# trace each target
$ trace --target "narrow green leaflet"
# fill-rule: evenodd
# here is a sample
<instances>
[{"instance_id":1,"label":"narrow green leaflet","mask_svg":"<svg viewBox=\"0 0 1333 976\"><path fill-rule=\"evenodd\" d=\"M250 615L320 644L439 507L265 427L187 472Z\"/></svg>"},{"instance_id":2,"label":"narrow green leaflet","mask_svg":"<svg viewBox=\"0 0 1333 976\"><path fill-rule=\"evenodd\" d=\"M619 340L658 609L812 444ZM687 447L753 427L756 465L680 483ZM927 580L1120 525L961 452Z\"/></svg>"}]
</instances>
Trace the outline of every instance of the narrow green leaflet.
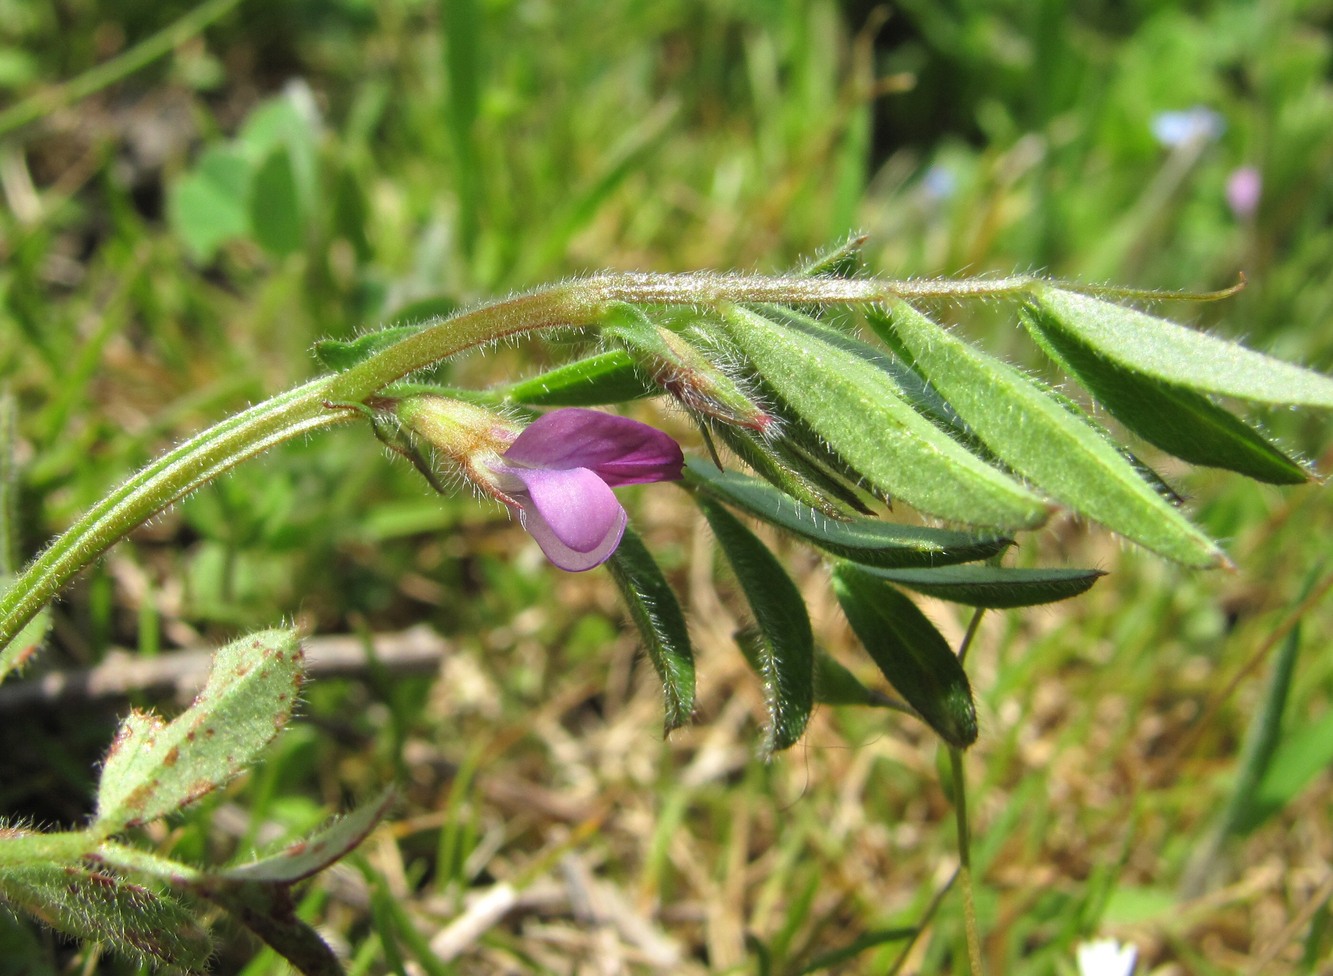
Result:
<instances>
[{"instance_id":1,"label":"narrow green leaflet","mask_svg":"<svg viewBox=\"0 0 1333 976\"><path fill-rule=\"evenodd\" d=\"M952 747L965 748L975 742L978 732L974 701L966 673L947 641L911 601L884 580L850 564L841 562L833 571L833 589L854 632L892 686L939 736Z\"/></svg>"},{"instance_id":2,"label":"narrow green leaflet","mask_svg":"<svg viewBox=\"0 0 1333 976\"><path fill-rule=\"evenodd\" d=\"M764 685L770 716L767 751L787 749L801 737L813 707L814 642L804 598L773 554L743 525L719 505L704 498L697 499L748 601L760 633L757 670Z\"/></svg>"},{"instance_id":3,"label":"narrow green leaflet","mask_svg":"<svg viewBox=\"0 0 1333 976\"><path fill-rule=\"evenodd\" d=\"M692 717L695 698L695 672L692 648L684 615L675 595L658 565L636 532L627 527L620 545L607 564L640 635L650 659L663 684L665 713L664 726L667 733L687 723Z\"/></svg>"},{"instance_id":4,"label":"narrow green leaflet","mask_svg":"<svg viewBox=\"0 0 1333 976\"><path fill-rule=\"evenodd\" d=\"M168 815L233 778L263 749L289 719L301 686L303 657L295 632L271 629L242 638L217 651L205 688L189 708L169 724L153 714L135 711L123 721L105 761L99 786L95 828L105 835Z\"/></svg>"},{"instance_id":5,"label":"narrow green leaflet","mask_svg":"<svg viewBox=\"0 0 1333 976\"><path fill-rule=\"evenodd\" d=\"M337 371L345 371L403 339L421 330L423 326L418 324L393 327L369 333L350 340L323 340L316 343L313 348L314 355L327 368Z\"/></svg>"},{"instance_id":6,"label":"narrow green leaflet","mask_svg":"<svg viewBox=\"0 0 1333 976\"><path fill-rule=\"evenodd\" d=\"M867 687L844 665L821 648L816 648L813 685L815 701L821 704L865 706L903 709L902 704L880 692Z\"/></svg>"},{"instance_id":7,"label":"narrow green leaflet","mask_svg":"<svg viewBox=\"0 0 1333 976\"><path fill-rule=\"evenodd\" d=\"M689 460L686 467L686 481L714 498L794 535L823 550L863 564L884 567L930 567L985 559L1008 547L1010 540L926 527L909 526L863 518L837 521L801 504L766 483L736 472L724 472L709 463Z\"/></svg>"},{"instance_id":8,"label":"narrow green leaflet","mask_svg":"<svg viewBox=\"0 0 1333 976\"><path fill-rule=\"evenodd\" d=\"M1126 307L1052 287L1040 287L1033 290L1036 306L1048 313L1051 326L1079 339L1091 350L1126 369L1152 379L1206 393L1265 403L1333 408L1333 379L1230 342Z\"/></svg>"},{"instance_id":9,"label":"narrow green leaflet","mask_svg":"<svg viewBox=\"0 0 1333 976\"><path fill-rule=\"evenodd\" d=\"M654 395L659 392L643 378L629 354L622 350L614 350L576 361L510 385L500 391L507 400L533 406L592 406L622 402Z\"/></svg>"},{"instance_id":10,"label":"narrow green leaflet","mask_svg":"<svg viewBox=\"0 0 1333 976\"><path fill-rule=\"evenodd\" d=\"M840 277L852 277L863 267L864 261L861 251L867 239L866 235L853 235L846 240L826 251L819 254L796 269L797 273L813 276Z\"/></svg>"},{"instance_id":11,"label":"narrow green leaflet","mask_svg":"<svg viewBox=\"0 0 1333 976\"><path fill-rule=\"evenodd\" d=\"M1079 404L1063 392L1034 377L1030 379L1049 398L1073 416L1081 423L1091 428L1120 455L1153 490L1173 507L1179 507L1184 504L1184 499L1160 474L1132 452L1115 440L1112 434Z\"/></svg>"},{"instance_id":12,"label":"narrow green leaflet","mask_svg":"<svg viewBox=\"0 0 1333 976\"><path fill-rule=\"evenodd\" d=\"M1032 382L1066 410L1094 429L1161 495L1174 505L1179 505L1181 500L1174 490L1152 469L1130 451L1115 441L1110 432L1088 415L1080 405L1062 392L1035 378L1031 378ZM926 386L931 395L922 403L917 403L917 408L931 417L943 428L981 456L993 459L991 452L977 438L951 407L941 399L932 387ZM906 361L911 360L911 356L892 327L890 316L876 308L866 308L865 314L866 321L879 338L899 357Z\"/></svg>"},{"instance_id":13,"label":"narrow green leaflet","mask_svg":"<svg viewBox=\"0 0 1333 976\"><path fill-rule=\"evenodd\" d=\"M1021 310L1023 322L1039 346L1127 428L1154 445L1190 463L1228 469L1271 484L1299 484L1309 479L1309 472L1251 426L1202 394L1135 373L1099 354L1077 336L1060 328L1051 314L1030 305Z\"/></svg>"},{"instance_id":14,"label":"narrow green leaflet","mask_svg":"<svg viewBox=\"0 0 1333 976\"><path fill-rule=\"evenodd\" d=\"M889 707L899 704L882 693L868 688L848 669L821 647L816 646L814 659L813 678L814 701L820 704ZM762 665L763 644L762 637L757 628L747 627L736 633L735 639L750 666L758 673Z\"/></svg>"},{"instance_id":15,"label":"narrow green leaflet","mask_svg":"<svg viewBox=\"0 0 1333 976\"><path fill-rule=\"evenodd\" d=\"M783 306L766 305L762 307L770 318L790 324L801 332L820 338L868 362L877 368L899 396L943 431L974 453L979 453L979 444L953 409L915 368L888 326L888 317L876 307L868 307L863 310L864 317L888 349L871 345L857 337L828 326L824 320L815 319Z\"/></svg>"},{"instance_id":16,"label":"narrow green leaflet","mask_svg":"<svg viewBox=\"0 0 1333 976\"><path fill-rule=\"evenodd\" d=\"M1046 502L966 450L899 396L884 371L851 352L793 324L779 323L737 306L727 316L731 336L776 394L843 460L876 488L929 514L967 524L1003 530L1040 525L1048 515Z\"/></svg>"},{"instance_id":17,"label":"narrow green leaflet","mask_svg":"<svg viewBox=\"0 0 1333 976\"><path fill-rule=\"evenodd\" d=\"M210 876L227 880L291 884L309 877L331 865L354 849L365 839L384 816L395 801L393 790L387 790L374 800L316 830L313 834L275 854L255 861L212 872Z\"/></svg>"},{"instance_id":18,"label":"narrow green leaflet","mask_svg":"<svg viewBox=\"0 0 1333 976\"><path fill-rule=\"evenodd\" d=\"M1215 863L1224 840L1234 834L1256 827L1269 814L1285 808L1305 784L1298 779L1288 779L1289 789L1273 790L1271 782L1260 788L1273 768L1271 764L1278 749L1295 747L1300 761L1308 764L1312 776L1333 762L1333 718L1328 718L1329 727L1318 740L1301 742L1302 734L1318 730L1316 726L1284 728L1284 718L1290 698L1302 645L1302 622L1298 621L1290 630L1271 659L1269 675L1255 705L1248 709L1250 714L1227 803L1220 814L1214 830L1204 836L1189 863L1200 874L1206 874ZM1304 602L1323 573L1323 566L1308 575L1293 605Z\"/></svg>"},{"instance_id":19,"label":"narrow green leaflet","mask_svg":"<svg viewBox=\"0 0 1333 976\"><path fill-rule=\"evenodd\" d=\"M863 500L853 491L820 466L814 465L784 437L771 441L750 430L721 425L714 430L718 437L752 470L791 499L827 516L841 519L870 512Z\"/></svg>"},{"instance_id":20,"label":"narrow green leaflet","mask_svg":"<svg viewBox=\"0 0 1333 976\"><path fill-rule=\"evenodd\" d=\"M893 303L890 323L918 366L989 449L1006 464L1076 512L1094 520L1161 555L1190 566L1207 567L1226 562L1218 546L1160 496L1098 431L1080 420L1019 371L960 340L904 302Z\"/></svg>"},{"instance_id":21,"label":"narrow green leaflet","mask_svg":"<svg viewBox=\"0 0 1333 976\"><path fill-rule=\"evenodd\" d=\"M861 566L867 574L892 582L928 596L976 607L999 609L1039 605L1068 599L1086 592L1104 573L1098 570L1080 569L1034 569L1001 567L984 565L946 566L934 569L884 569Z\"/></svg>"},{"instance_id":22,"label":"narrow green leaflet","mask_svg":"<svg viewBox=\"0 0 1333 976\"><path fill-rule=\"evenodd\" d=\"M196 920L197 912L167 894L130 881L113 872L88 864L38 864L5 868L0 874L0 898L68 935L124 951L131 951L143 961L151 960L191 971L206 971L212 948L207 931Z\"/></svg>"}]
</instances>

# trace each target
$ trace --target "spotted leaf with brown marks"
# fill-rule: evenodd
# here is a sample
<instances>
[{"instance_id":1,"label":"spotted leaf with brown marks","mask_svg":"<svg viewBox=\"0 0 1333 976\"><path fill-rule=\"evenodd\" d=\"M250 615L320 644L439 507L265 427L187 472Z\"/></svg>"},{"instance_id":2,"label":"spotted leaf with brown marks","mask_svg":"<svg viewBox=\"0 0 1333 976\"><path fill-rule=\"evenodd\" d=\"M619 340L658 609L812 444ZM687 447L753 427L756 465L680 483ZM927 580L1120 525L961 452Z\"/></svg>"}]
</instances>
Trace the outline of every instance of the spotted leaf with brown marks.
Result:
<instances>
[{"instance_id":1,"label":"spotted leaf with brown marks","mask_svg":"<svg viewBox=\"0 0 1333 976\"><path fill-rule=\"evenodd\" d=\"M170 723L151 713L134 711L122 722L104 763L98 793L98 809L95 828L106 835L168 815L222 785L248 765L290 718L303 678L303 655L295 632L277 629L259 632L230 643L216 653L206 685L190 707Z\"/></svg>"}]
</instances>

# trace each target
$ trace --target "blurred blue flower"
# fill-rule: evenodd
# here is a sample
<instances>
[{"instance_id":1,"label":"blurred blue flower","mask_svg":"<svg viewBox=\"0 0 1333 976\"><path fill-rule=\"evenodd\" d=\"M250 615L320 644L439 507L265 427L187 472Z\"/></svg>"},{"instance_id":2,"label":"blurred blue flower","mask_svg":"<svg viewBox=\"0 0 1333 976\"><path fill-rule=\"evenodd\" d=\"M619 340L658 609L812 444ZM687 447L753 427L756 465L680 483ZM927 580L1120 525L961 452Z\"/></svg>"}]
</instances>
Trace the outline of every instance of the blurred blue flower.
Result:
<instances>
[{"instance_id":1,"label":"blurred blue flower","mask_svg":"<svg viewBox=\"0 0 1333 976\"><path fill-rule=\"evenodd\" d=\"M1151 127L1153 135L1162 146L1172 149L1193 143L1216 141L1226 130L1226 121L1220 114L1204 106L1194 106L1184 110L1162 112L1153 117Z\"/></svg>"},{"instance_id":2,"label":"blurred blue flower","mask_svg":"<svg viewBox=\"0 0 1333 976\"><path fill-rule=\"evenodd\" d=\"M934 164L926 171L922 178L922 187L927 198L935 202L941 202L949 200L957 190L957 178L953 171L942 165Z\"/></svg>"}]
</instances>

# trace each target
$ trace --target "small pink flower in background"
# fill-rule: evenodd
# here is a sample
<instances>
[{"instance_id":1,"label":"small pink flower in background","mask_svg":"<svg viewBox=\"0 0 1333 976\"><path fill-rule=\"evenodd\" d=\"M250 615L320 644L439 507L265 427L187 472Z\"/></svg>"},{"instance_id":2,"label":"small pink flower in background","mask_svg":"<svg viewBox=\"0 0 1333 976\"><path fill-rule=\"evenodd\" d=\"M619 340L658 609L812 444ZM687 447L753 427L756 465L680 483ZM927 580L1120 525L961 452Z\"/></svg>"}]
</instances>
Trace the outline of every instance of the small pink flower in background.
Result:
<instances>
[{"instance_id":1,"label":"small pink flower in background","mask_svg":"<svg viewBox=\"0 0 1333 976\"><path fill-rule=\"evenodd\" d=\"M498 459L487 462L500 497L517 517L551 562L562 569L575 572L589 570L606 561L620 544L628 517L610 489L615 486L673 480L682 477L683 456L679 445L669 436L645 424L619 416L586 409L565 408L544 415L523 430Z\"/></svg>"},{"instance_id":2,"label":"small pink flower in background","mask_svg":"<svg viewBox=\"0 0 1333 976\"><path fill-rule=\"evenodd\" d=\"M1252 166L1245 166L1237 169L1230 174L1226 183L1225 194L1227 202L1234 215L1239 219L1244 220L1252 217L1257 210L1262 194L1262 177L1258 169Z\"/></svg>"}]
</instances>

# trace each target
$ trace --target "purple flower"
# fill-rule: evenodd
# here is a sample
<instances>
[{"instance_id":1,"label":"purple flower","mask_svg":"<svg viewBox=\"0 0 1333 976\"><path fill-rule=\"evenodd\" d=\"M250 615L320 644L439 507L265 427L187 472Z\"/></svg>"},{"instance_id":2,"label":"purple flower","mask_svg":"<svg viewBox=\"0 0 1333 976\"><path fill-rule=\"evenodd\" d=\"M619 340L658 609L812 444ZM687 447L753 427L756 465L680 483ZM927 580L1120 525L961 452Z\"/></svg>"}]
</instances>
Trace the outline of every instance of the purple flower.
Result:
<instances>
[{"instance_id":1,"label":"purple flower","mask_svg":"<svg viewBox=\"0 0 1333 976\"><path fill-rule=\"evenodd\" d=\"M545 414L522 431L501 457L486 464L497 479L495 485L501 497L552 562L561 569L576 572L593 569L611 556L622 537L628 517L610 489L620 485L676 480L682 476L683 455L677 442L659 430L627 418L588 409L568 408Z\"/></svg>"}]
</instances>

